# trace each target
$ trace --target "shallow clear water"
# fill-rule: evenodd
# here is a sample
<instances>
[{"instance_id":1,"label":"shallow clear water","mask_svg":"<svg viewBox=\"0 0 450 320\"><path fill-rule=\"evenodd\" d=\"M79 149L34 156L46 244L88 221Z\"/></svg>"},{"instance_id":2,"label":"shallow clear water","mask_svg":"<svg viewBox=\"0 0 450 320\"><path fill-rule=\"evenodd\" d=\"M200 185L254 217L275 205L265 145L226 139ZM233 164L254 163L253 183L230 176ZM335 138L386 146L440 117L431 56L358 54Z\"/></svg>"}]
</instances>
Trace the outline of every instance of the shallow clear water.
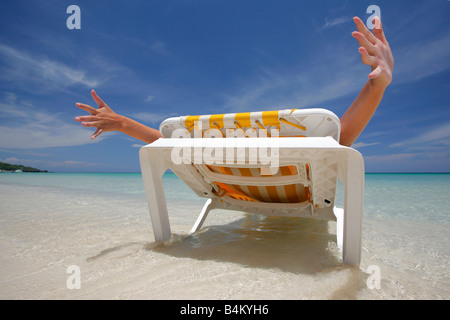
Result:
<instances>
[{"instance_id":1,"label":"shallow clear water","mask_svg":"<svg viewBox=\"0 0 450 320\"><path fill-rule=\"evenodd\" d=\"M141 174L77 174L71 173L0 174L0 299L27 299L246 299L450 299L449 245L450 174L366 174L362 260L359 268L342 265L334 234L336 223L294 218L263 217L232 211L213 210L198 235L186 236L204 203L173 174L165 174L164 183L173 236L165 243L154 243ZM67 268L72 265L80 266L82 288L71 290L67 286ZM380 270L380 287L373 289L368 283L372 278L371 265ZM337 205L342 206L342 197L338 196Z\"/></svg>"}]
</instances>

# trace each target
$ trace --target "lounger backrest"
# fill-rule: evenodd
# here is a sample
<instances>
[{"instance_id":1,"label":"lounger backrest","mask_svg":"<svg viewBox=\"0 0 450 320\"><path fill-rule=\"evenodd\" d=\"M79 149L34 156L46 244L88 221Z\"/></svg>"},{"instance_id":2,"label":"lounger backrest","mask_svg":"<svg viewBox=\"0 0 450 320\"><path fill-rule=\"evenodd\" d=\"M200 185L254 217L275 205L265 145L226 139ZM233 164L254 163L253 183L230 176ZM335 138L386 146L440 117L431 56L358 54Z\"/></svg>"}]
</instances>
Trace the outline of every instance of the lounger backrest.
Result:
<instances>
[{"instance_id":1,"label":"lounger backrest","mask_svg":"<svg viewBox=\"0 0 450 320\"><path fill-rule=\"evenodd\" d=\"M287 110L238 113L175 117L167 119L160 124L160 131L164 138L173 138L188 137L195 138L210 137L225 138L236 137L322 137L330 136L339 142L340 130L340 122L338 117L333 113L328 110L322 109L285 109Z\"/></svg>"}]
</instances>

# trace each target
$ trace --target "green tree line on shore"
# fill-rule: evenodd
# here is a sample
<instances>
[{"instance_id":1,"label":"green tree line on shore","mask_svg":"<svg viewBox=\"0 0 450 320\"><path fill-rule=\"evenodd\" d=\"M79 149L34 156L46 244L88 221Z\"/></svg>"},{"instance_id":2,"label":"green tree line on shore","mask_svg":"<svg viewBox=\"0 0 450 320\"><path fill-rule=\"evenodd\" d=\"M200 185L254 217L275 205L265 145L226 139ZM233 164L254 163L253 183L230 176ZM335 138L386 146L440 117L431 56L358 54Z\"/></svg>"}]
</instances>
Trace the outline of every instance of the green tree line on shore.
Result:
<instances>
[{"instance_id":1,"label":"green tree line on shore","mask_svg":"<svg viewBox=\"0 0 450 320\"><path fill-rule=\"evenodd\" d=\"M2 162L0 162L0 171L13 171L20 170L24 172L49 172L46 170L41 170L36 168L24 166L22 165L15 165Z\"/></svg>"}]
</instances>

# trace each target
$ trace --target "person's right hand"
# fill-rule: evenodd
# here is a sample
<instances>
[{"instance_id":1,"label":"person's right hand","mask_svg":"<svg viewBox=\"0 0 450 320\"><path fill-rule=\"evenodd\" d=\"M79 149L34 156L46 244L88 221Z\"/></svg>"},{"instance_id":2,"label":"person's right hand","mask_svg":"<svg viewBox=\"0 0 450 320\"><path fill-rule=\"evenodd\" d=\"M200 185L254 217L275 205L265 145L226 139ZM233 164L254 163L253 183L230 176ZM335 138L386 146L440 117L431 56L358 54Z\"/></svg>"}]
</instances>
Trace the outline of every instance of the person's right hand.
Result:
<instances>
[{"instance_id":1,"label":"person's right hand","mask_svg":"<svg viewBox=\"0 0 450 320\"><path fill-rule=\"evenodd\" d=\"M91 92L93 98L100 108L97 109L84 103L76 103L76 106L91 114L87 116L79 116L75 117L75 121L81 122L82 125L86 127L95 127L96 129L95 133L91 137L92 140L99 136L103 132L111 131L120 130L122 123L122 117L114 112L107 104L103 102L101 98L100 98L93 89Z\"/></svg>"},{"instance_id":2,"label":"person's right hand","mask_svg":"<svg viewBox=\"0 0 450 320\"><path fill-rule=\"evenodd\" d=\"M373 20L374 26L373 33L367 28L359 17L354 17L353 19L358 30L353 32L352 35L358 42L360 46L358 49L361 55L362 62L367 65L370 65L372 70L369 75L370 81L378 87L385 88L392 82L392 73L394 66L394 59L388 42L383 31L381 20L377 15Z\"/></svg>"}]
</instances>

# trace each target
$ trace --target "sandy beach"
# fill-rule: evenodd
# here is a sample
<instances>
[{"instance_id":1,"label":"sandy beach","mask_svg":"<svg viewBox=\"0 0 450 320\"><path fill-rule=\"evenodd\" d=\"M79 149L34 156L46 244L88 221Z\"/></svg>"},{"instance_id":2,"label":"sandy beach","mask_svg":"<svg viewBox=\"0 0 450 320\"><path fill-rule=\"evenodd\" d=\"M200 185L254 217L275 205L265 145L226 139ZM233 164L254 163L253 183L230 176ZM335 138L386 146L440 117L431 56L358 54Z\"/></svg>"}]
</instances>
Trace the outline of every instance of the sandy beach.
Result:
<instances>
[{"instance_id":1,"label":"sandy beach","mask_svg":"<svg viewBox=\"0 0 450 320\"><path fill-rule=\"evenodd\" d=\"M203 201L192 197L174 176L165 180L173 236L168 242L154 243L145 195L139 192L93 191L95 176L82 177L87 189L77 187L76 176L69 176L63 179L73 179L72 187L61 188L49 183L43 184L0 182L1 213L0 218L0 299L190 299L199 300L222 299L277 299L450 299L448 231L449 223L385 218L372 215L364 218L362 259L360 267L345 266L341 263L335 235L335 223L297 218L264 217L237 212L215 210L210 216L200 233L190 236L186 236ZM78 267L80 288L71 289L73 276L72 266ZM380 271L379 289L373 286L373 265ZM111 185L116 184L121 177L109 177ZM140 185L139 178L134 177L137 191ZM373 206L369 203L366 210L373 210Z\"/></svg>"}]
</instances>

